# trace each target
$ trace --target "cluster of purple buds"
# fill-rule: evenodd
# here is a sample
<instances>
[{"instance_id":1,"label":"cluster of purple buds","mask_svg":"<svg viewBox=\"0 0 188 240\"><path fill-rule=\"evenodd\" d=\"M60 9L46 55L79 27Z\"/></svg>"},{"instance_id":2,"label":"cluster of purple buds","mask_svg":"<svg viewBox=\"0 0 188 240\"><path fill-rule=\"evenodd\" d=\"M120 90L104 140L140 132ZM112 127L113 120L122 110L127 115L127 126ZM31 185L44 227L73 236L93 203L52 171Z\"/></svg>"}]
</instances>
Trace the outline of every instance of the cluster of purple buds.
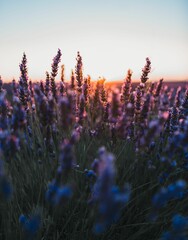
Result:
<instances>
[{"instance_id":1,"label":"cluster of purple buds","mask_svg":"<svg viewBox=\"0 0 188 240\"><path fill-rule=\"evenodd\" d=\"M174 154L177 149L180 148L184 151L186 151L188 147L188 135L186 131L184 132L179 132L177 131L172 138L169 139L169 144L167 150L173 154ZM184 129L188 130L185 128L184 128Z\"/></svg>"},{"instance_id":2,"label":"cluster of purple buds","mask_svg":"<svg viewBox=\"0 0 188 240\"><path fill-rule=\"evenodd\" d=\"M135 103L135 92L134 92L130 94L130 98L129 102L126 107L126 112L131 121L132 121L133 117L134 117Z\"/></svg>"},{"instance_id":3,"label":"cluster of purple buds","mask_svg":"<svg viewBox=\"0 0 188 240\"><path fill-rule=\"evenodd\" d=\"M175 105L178 109L181 105L181 87L178 87L177 91L176 92L175 101Z\"/></svg>"},{"instance_id":4,"label":"cluster of purple buds","mask_svg":"<svg viewBox=\"0 0 188 240\"><path fill-rule=\"evenodd\" d=\"M20 103L19 99L16 97L14 97L13 100L14 102L13 113L11 121L11 129L12 127L13 131L17 131L19 129L23 129L26 125L26 113L23 108L21 104Z\"/></svg>"},{"instance_id":5,"label":"cluster of purple buds","mask_svg":"<svg viewBox=\"0 0 188 240\"><path fill-rule=\"evenodd\" d=\"M169 136L170 132L170 127L171 115L171 111L169 111L167 117L167 118L164 124L164 133L168 134Z\"/></svg>"},{"instance_id":6,"label":"cluster of purple buds","mask_svg":"<svg viewBox=\"0 0 188 240\"><path fill-rule=\"evenodd\" d=\"M97 177L95 172L91 169L85 169L84 172L84 176L85 174L86 181L89 187L89 190L92 191L94 184L96 180L96 176Z\"/></svg>"},{"instance_id":7,"label":"cluster of purple buds","mask_svg":"<svg viewBox=\"0 0 188 240\"><path fill-rule=\"evenodd\" d=\"M86 116L85 105L86 104L85 100L85 96L82 94L80 95L79 108L78 119L78 123L81 125L83 125L83 121Z\"/></svg>"},{"instance_id":8,"label":"cluster of purple buds","mask_svg":"<svg viewBox=\"0 0 188 240\"><path fill-rule=\"evenodd\" d=\"M100 103L100 84L99 79L96 84L96 85L93 98L93 109L97 109L99 107Z\"/></svg>"},{"instance_id":9,"label":"cluster of purple buds","mask_svg":"<svg viewBox=\"0 0 188 240\"><path fill-rule=\"evenodd\" d=\"M48 72L46 72L46 76L45 85L45 94L48 98L48 96L50 89L50 76Z\"/></svg>"},{"instance_id":10,"label":"cluster of purple buds","mask_svg":"<svg viewBox=\"0 0 188 240\"><path fill-rule=\"evenodd\" d=\"M21 74L19 82L19 96L20 100L25 107L26 108L27 108L27 104L29 100L30 96L29 95L28 84L28 80L27 63L27 58L25 52L23 55L22 61L20 65L20 70Z\"/></svg>"},{"instance_id":11,"label":"cluster of purple buds","mask_svg":"<svg viewBox=\"0 0 188 240\"><path fill-rule=\"evenodd\" d=\"M129 69L127 73L127 75L122 87L121 94L121 101L125 103L126 104L128 103L131 91L132 85L131 87L132 82L131 84L132 71Z\"/></svg>"},{"instance_id":12,"label":"cluster of purple buds","mask_svg":"<svg viewBox=\"0 0 188 240\"><path fill-rule=\"evenodd\" d=\"M162 87L163 83L163 79L160 79L157 85L156 90L154 95L156 103L158 100L158 98L161 92Z\"/></svg>"},{"instance_id":13,"label":"cluster of purple buds","mask_svg":"<svg viewBox=\"0 0 188 240\"><path fill-rule=\"evenodd\" d=\"M64 82L61 81L59 87L59 92L61 96L63 96L66 90L66 86Z\"/></svg>"},{"instance_id":14,"label":"cluster of purple buds","mask_svg":"<svg viewBox=\"0 0 188 240\"><path fill-rule=\"evenodd\" d=\"M84 171L85 175L88 179L96 179L96 173L92 170L85 169Z\"/></svg>"},{"instance_id":15,"label":"cluster of purple buds","mask_svg":"<svg viewBox=\"0 0 188 240\"><path fill-rule=\"evenodd\" d=\"M83 76L83 68L82 57L81 57L79 52L77 52L77 59L76 57L77 63L75 68L75 72L77 83L77 89L79 93L80 91L80 94L82 90Z\"/></svg>"},{"instance_id":16,"label":"cluster of purple buds","mask_svg":"<svg viewBox=\"0 0 188 240\"><path fill-rule=\"evenodd\" d=\"M107 80L105 78L101 78L103 79L100 79L99 84L100 82L100 99L102 103L106 104L107 100L107 94L104 86L104 82Z\"/></svg>"},{"instance_id":17,"label":"cluster of purple buds","mask_svg":"<svg viewBox=\"0 0 188 240\"><path fill-rule=\"evenodd\" d=\"M151 62L149 58L147 56L146 61L146 63L143 69L142 68L141 82L144 83L148 80L148 74L150 73L151 69Z\"/></svg>"},{"instance_id":18,"label":"cluster of purple buds","mask_svg":"<svg viewBox=\"0 0 188 240\"><path fill-rule=\"evenodd\" d=\"M170 131L171 133L175 132L178 128L178 120L179 114L178 110L176 106L173 106L171 110L171 114L170 125Z\"/></svg>"},{"instance_id":19,"label":"cluster of purple buds","mask_svg":"<svg viewBox=\"0 0 188 240\"><path fill-rule=\"evenodd\" d=\"M88 89L89 95L91 92L91 76L89 75L87 75L87 79Z\"/></svg>"},{"instance_id":20,"label":"cluster of purple buds","mask_svg":"<svg viewBox=\"0 0 188 240\"><path fill-rule=\"evenodd\" d=\"M17 88L16 80L14 78L12 81L12 92L13 96L17 96L18 95Z\"/></svg>"},{"instance_id":21,"label":"cluster of purple buds","mask_svg":"<svg viewBox=\"0 0 188 240\"><path fill-rule=\"evenodd\" d=\"M139 85L136 90L135 99L135 109L134 107L135 111L135 113L134 120L135 118L135 123L139 123L140 119L140 115L142 106L142 93Z\"/></svg>"},{"instance_id":22,"label":"cluster of purple buds","mask_svg":"<svg viewBox=\"0 0 188 240\"><path fill-rule=\"evenodd\" d=\"M72 145L76 144L79 140L81 136L82 130L83 130L81 126L79 125L77 126L76 124L73 130L71 135L70 142Z\"/></svg>"},{"instance_id":23,"label":"cluster of purple buds","mask_svg":"<svg viewBox=\"0 0 188 240\"><path fill-rule=\"evenodd\" d=\"M153 82L151 82L150 87L148 89L148 94L149 92L152 96L155 88L155 83Z\"/></svg>"},{"instance_id":24,"label":"cluster of purple buds","mask_svg":"<svg viewBox=\"0 0 188 240\"><path fill-rule=\"evenodd\" d=\"M32 81L30 79L28 88L29 92L29 100L31 107L33 104L33 100L34 96L33 85Z\"/></svg>"},{"instance_id":25,"label":"cluster of purple buds","mask_svg":"<svg viewBox=\"0 0 188 240\"><path fill-rule=\"evenodd\" d=\"M181 106L180 107L180 117L181 119L185 119L188 115L188 88L185 93L185 95Z\"/></svg>"},{"instance_id":26,"label":"cluster of purple buds","mask_svg":"<svg viewBox=\"0 0 188 240\"><path fill-rule=\"evenodd\" d=\"M1 95L3 96L0 96L0 129L5 130L7 129L8 125L8 119L7 115L8 109L8 103L6 99L5 100L5 95Z\"/></svg>"},{"instance_id":27,"label":"cluster of purple buds","mask_svg":"<svg viewBox=\"0 0 188 240\"><path fill-rule=\"evenodd\" d=\"M153 215L154 218L152 219L156 220L158 211L162 208L166 206L167 205L169 201L174 200L182 199L184 197L186 188L186 182L183 180L179 180L174 183L171 184L166 187L162 187L159 192L158 192L154 195L152 199L152 203L154 211L152 215Z\"/></svg>"},{"instance_id":28,"label":"cluster of purple buds","mask_svg":"<svg viewBox=\"0 0 188 240\"><path fill-rule=\"evenodd\" d=\"M73 106L73 97L70 92L67 96L62 96L64 97L59 98L58 107L59 105L59 113L61 121L61 125L66 131L66 129L68 130L72 125L74 121Z\"/></svg>"},{"instance_id":29,"label":"cluster of purple buds","mask_svg":"<svg viewBox=\"0 0 188 240\"><path fill-rule=\"evenodd\" d=\"M47 101L48 103L48 124L52 126L52 129L55 134L57 132L56 125L57 119L56 121L57 115L55 110L55 106L56 107L54 98L50 95Z\"/></svg>"},{"instance_id":30,"label":"cluster of purple buds","mask_svg":"<svg viewBox=\"0 0 188 240\"><path fill-rule=\"evenodd\" d=\"M24 83L22 77L20 77L19 84L19 97L20 101L25 108L26 110L27 106L27 100L24 88Z\"/></svg>"},{"instance_id":31,"label":"cluster of purple buds","mask_svg":"<svg viewBox=\"0 0 188 240\"><path fill-rule=\"evenodd\" d=\"M130 188L127 184L122 193L119 188L115 184L114 186L115 179L114 156L106 151L105 147L100 147L98 154L98 158L93 162L92 167L97 177L96 182L93 187L92 193L92 197L90 203L96 203L98 208L98 218L93 230L95 234L101 234L109 227L119 219L122 207L125 207L129 200L130 196ZM93 171L92 174L93 176Z\"/></svg>"},{"instance_id":32,"label":"cluster of purple buds","mask_svg":"<svg viewBox=\"0 0 188 240\"><path fill-rule=\"evenodd\" d=\"M46 193L46 200L53 206L63 206L72 198L73 194L72 188L70 186L66 185L61 185L56 181L58 180L53 180L52 182L48 184L48 189Z\"/></svg>"},{"instance_id":33,"label":"cluster of purple buds","mask_svg":"<svg viewBox=\"0 0 188 240\"><path fill-rule=\"evenodd\" d=\"M126 139L128 135L128 127L129 129L128 124L129 124L127 115L124 111L118 122L117 123L116 128L118 136L122 139Z\"/></svg>"},{"instance_id":34,"label":"cluster of purple buds","mask_svg":"<svg viewBox=\"0 0 188 240\"><path fill-rule=\"evenodd\" d=\"M27 72L27 58L25 53L23 53L23 56L22 61L20 65L21 76L25 79L23 80L26 81L25 83L26 85L28 79Z\"/></svg>"},{"instance_id":35,"label":"cluster of purple buds","mask_svg":"<svg viewBox=\"0 0 188 240\"><path fill-rule=\"evenodd\" d=\"M88 101L89 93L88 89L89 91L88 86L88 80L86 77L84 80L84 84L82 86L82 94L84 95L85 101L86 103Z\"/></svg>"},{"instance_id":36,"label":"cluster of purple buds","mask_svg":"<svg viewBox=\"0 0 188 240\"><path fill-rule=\"evenodd\" d=\"M171 231L167 231L163 233L160 239L161 240L188 240L187 234L188 228L188 217L185 217L179 214L177 214L173 216L172 221L171 227Z\"/></svg>"},{"instance_id":37,"label":"cluster of purple buds","mask_svg":"<svg viewBox=\"0 0 188 240\"><path fill-rule=\"evenodd\" d=\"M36 239L37 232L40 230L41 226L41 217L39 213L36 213L32 215L28 218L24 215L20 215L19 219L19 223L21 224L24 234L24 239L30 240L35 239Z\"/></svg>"},{"instance_id":38,"label":"cluster of purple buds","mask_svg":"<svg viewBox=\"0 0 188 240\"><path fill-rule=\"evenodd\" d=\"M173 157L177 155L181 156L182 160L177 162L179 167L184 168L182 169L187 169L188 163L187 153L188 147L188 140L187 129L188 125L184 124L186 125L182 127L182 131L176 131L172 136L168 138L168 143L165 149L164 153L167 157L171 163L173 160L177 160Z\"/></svg>"},{"instance_id":39,"label":"cluster of purple buds","mask_svg":"<svg viewBox=\"0 0 188 240\"><path fill-rule=\"evenodd\" d=\"M144 101L141 111L140 116L142 124L143 123L145 123L145 125L147 124L148 114L150 110L150 103L151 95L149 94L147 94Z\"/></svg>"},{"instance_id":40,"label":"cluster of purple buds","mask_svg":"<svg viewBox=\"0 0 188 240\"><path fill-rule=\"evenodd\" d=\"M44 84L42 80L41 80L39 85L40 87L41 92L44 94L45 94Z\"/></svg>"},{"instance_id":41,"label":"cluster of purple buds","mask_svg":"<svg viewBox=\"0 0 188 240\"><path fill-rule=\"evenodd\" d=\"M36 85L35 88L35 102L37 103L36 107L39 117L41 125L45 126L54 124L55 122L56 116L54 108L55 102L54 103L54 98L51 96L48 97L48 98L43 94L38 85Z\"/></svg>"},{"instance_id":42,"label":"cluster of purple buds","mask_svg":"<svg viewBox=\"0 0 188 240\"><path fill-rule=\"evenodd\" d=\"M159 108L160 112L163 113L167 112L169 108L169 90L168 86L164 86L164 90L163 91L160 95L160 99L159 103L160 101Z\"/></svg>"},{"instance_id":43,"label":"cluster of purple buds","mask_svg":"<svg viewBox=\"0 0 188 240\"><path fill-rule=\"evenodd\" d=\"M117 123L119 118L121 115L120 101L120 97L118 89L115 89L112 93L112 97L110 105L111 107L110 106L109 118L109 122L112 122L110 123L116 124Z\"/></svg>"},{"instance_id":44,"label":"cluster of purple buds","mask_svg":"<svg viewBox=\"0 0 188 240\"><path fill-rule=\"evenodd\" d=\"M103 116L103 121L107 123L109 119L109 116L110 104L111 103L107 102L104 109Z\"/></svg>"},{"instance_id":45,"label":"cluster of purple buds","mask_svg":"<svg viewBox=\"0 0 188 240\"><path fill-rule=\"evenodd\" d=\"M171 154L170 155L172 155L168 157L160 156L160 160L162 165L163 165L163 170L160 174L159 177L159 182L162 184L164 184L168 178L173 172L174 171L176 170L178 163L174 158L173 160L173 153ZM167 156L169 155L168 152L167 151Z\"/></svg>"},{"instance_id":46,"label":"cluster of purple buds","mask_svg":"<svg viewBox=\"0 0 188 240\"><path fill-rule=\"evenodd\" d=\"M60 63L62 54L61 55L61 51L59 48L57 54L53 59L53 62L51 66L52 68L51 76L53 79L57 76L58 70L58 64Z\"/></svg>"},{"instance_id":47,"label":"cluster of purple buds","mask_svg":"<svg viewBox=\"0 0 188 240\"><path fill-rule=\"evenodd\" d=\"M159 119L154 119L148 122L148 128L141 127L140 143L143 145L144 145L151 142L157 137L159 137L162 131L162 127L161 120Z\"/></svg>"},{"instance_id":48,"label":"cluster of purple buds","mask_svg":"<svg viewBox=\"0 0 188 240\"><path fill-rule=\"evenodd\" d=\"M60 148L59 163L59 165L62 171L69 171L74 167L76 162L74 152L74 147L72 143L68 140L64 140L64 141Z\"/></svg>"},{"instance_id":49,"label":"cluster of purple buds","mask_svg":"<svg viewBox=\"0 0 188 240\"><path fill-rule=\"evenodd\" d=\"M56 87L55 78L57 76L58 72L58 66L61 60L61 51L62 50L58 49L57 55L54 57L53 62L51 66L52 67L51 76L51 90L54 98L57 100L57 91Z\"/></svg>"},{"instance_id":50,"label":"cluster of purple buds","mask_svg":"<svg viewBox=\"0 0 188 240\"><path fill-rule=\"evenodd\" d=\"M7 156L14 156L14 154L18 151L20 147L19 142L19 138L17 137L16 130L17 130L15 125L13 124L19 124L18 118L15 122L16 113L14 108L13 111L13 115L12 112L9 117L8 110L9 112L8 102L5 98L5 95L0 97L0 150ZM14 105L14 107L15 108L16 105Z\"/></svg>"},{"instance_id":51,"label":"cluster of purple buds","mask_svg":"<svg viewBox=\"0 0 188 240\"><path fill-rule=\"evenodd\" d=\"M128 102L123 105L122 109L122 113L120 117L118 122L117 123L117 128L116 126L117 132L119 137L123 139L133 139L134 137L134 130L135 124L134 124L135 106L135 92L130 92L129 100L128 98L127 100Z\"/></svg>"},{"instance_id":52,"label":"cluster of purple buds","mask_svg":"<svg viewBox=\"0 0 188 240\"><path fill-rule=\"evenodd\" d=\"M4 92L3 91L3 82L1 78L1 75L0 78L0 93Z\"/></svg>"}]
</instances>

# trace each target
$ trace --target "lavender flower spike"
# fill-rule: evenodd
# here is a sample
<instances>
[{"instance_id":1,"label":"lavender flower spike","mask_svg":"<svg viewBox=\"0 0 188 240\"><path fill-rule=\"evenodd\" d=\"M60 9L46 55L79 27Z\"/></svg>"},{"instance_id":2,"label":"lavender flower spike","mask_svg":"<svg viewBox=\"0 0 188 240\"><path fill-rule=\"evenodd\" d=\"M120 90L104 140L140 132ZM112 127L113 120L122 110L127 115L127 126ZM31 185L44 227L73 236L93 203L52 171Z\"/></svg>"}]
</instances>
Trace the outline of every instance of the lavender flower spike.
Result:
<instances>
[{"instance_id":1,"label":"lavender flower spike","mask_svg":"<svg viewBox=\"0 0 188 240\"><path fill-rule=\"evenodd\" d=\"M82 91L83 75L83 69L82 56L81 58L79 51L77 54L77 59L76 57L77 63L75 69L75 73L77 82L78 92L82 93L80 92Z\"/></svg>"},{"instance_id":2,"label":"lavender flower spike","mask_svg":"<svg viewBox=\"0 0 188 240\"><path fill-rule=\"evenodd\" d=\"M114 185L115 179L114 156L106 151L107 150L103 147L99 149L99 158L94 161L93 165L93 169L96 173L97 179L95 184L93 188L93 193L91 201L97 203L98 207L98 218L93 230L95 234L100 234L104 232L108 227L119 219L122 207L126 205L129 200L130 194L130 188L127 184L122 193L117 186Z\"/></svg>"},{"instance_id":3,"label":"lavender flower spike","mask_svg":"<svg viewBox=\"0 0 188 240\"><path fill-rule=\"evenodd\" d=\"M146 82L148 79L148 74L150 73L151 69L151 62L149 58L147 56L146 61L146 63L143 69L142 70L141 81L142 83L146 83Z\"/></svg>"},{"instance_id":4,"label":"lavender flower spike","mask_svg":"<svg viewBox=\"0 0 188 240\"><path fill-rule=\"evenodd\" d=\"M53 62L51 66L52 67L51 76L51 90L54 98L57 100L57 91L55 81L55 77L57 76L58 72L58 66L61 60L61 55L62 57L61 51L62 50L58 49L57 55L54 57Z\"/></svg>"}]
</instances>

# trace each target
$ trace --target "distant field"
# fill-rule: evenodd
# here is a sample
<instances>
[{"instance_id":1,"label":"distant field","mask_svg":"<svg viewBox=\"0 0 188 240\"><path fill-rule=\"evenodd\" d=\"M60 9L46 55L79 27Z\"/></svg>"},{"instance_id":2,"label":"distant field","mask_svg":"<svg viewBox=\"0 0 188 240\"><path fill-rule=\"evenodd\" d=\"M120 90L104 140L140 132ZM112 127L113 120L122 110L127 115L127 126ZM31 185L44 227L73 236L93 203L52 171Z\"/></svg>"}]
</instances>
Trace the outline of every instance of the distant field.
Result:
<instances>
[{"instance_id":1,"label":"distant field","mask_svg":"<svg viewBox=\"0 0 188 240\"><path fill-rule=\"evenodd\" d=\"M171 88L176 88L180 86L184 88L188 85L188 80L186 81L165 81L165 78L164 80L164 85L166 85ZM106 82L106 85L109 86L117 86L118 88L122 86L123 82L124 81L113 81L111 82ZM132 82L132 87L134 88L138 85L139 85L140 82ZM151 83L152 81L150 80L147 82Z\"/></svg>"},{"instance_id":2,"label":"distant field","mask_svg":"<svg viewBox=\"0 0 188 240\"><path fill-rule=\"evenodd\" d=\"M186 81L165 81L164 79L164 85L166 85L170 88L176 88L180 86L183 88L185 88L188 84L188 80ZM106 87L116 87L120 89L121 88L123 84L123 80L121 81L112 81L110 82L106 81L105 83ZM11 92L11 83L4 83L4 88L9 92ZM138 86L140 82L132 82L132 88L134 89ZM152 82L150 79L148 84Z\"/></svg>"}]
</instances>

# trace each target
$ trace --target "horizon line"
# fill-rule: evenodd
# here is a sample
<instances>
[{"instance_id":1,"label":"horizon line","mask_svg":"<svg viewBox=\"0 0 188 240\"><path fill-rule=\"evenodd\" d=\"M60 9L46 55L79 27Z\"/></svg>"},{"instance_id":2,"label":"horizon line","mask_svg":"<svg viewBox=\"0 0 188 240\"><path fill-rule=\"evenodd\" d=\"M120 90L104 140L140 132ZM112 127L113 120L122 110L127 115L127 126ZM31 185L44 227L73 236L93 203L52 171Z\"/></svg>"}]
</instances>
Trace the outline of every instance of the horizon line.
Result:
<instances>
[{"instance_id":1,"label":"horizon line","mask_svg":"<svg viewBox=\"0 0 188 240\"><path fill-rule=\"evenodd\" d=\"M148 82L157 82L161 79L165 80L163 81L166 82L188 82L188 78L186 79L169 79L171 78L166 79L162 77L161 77L157 79L148 79L147 83ZM110 80L106 79L105 83L120 83L125 81L125 77L124 79ZM13 77L12 80L9 80L1 78L3 82L3 84L13 83L12 82L13 80L13 79L16 80L17 84L19 81L14 78ZM45 79L31 79L27 80L30 81L30 80L34 83L40 82L39 83L42 81L45 82ZM138 79L132 79L132 83L138 83L142 80ZM91 82L96 82L100 79L99 78L97 79L91 79ZM69 83L70 81L70 79L65 79L65 83ZM59 79L54 80L58 83L62 81Z\"/></svg>"}]
</instances>

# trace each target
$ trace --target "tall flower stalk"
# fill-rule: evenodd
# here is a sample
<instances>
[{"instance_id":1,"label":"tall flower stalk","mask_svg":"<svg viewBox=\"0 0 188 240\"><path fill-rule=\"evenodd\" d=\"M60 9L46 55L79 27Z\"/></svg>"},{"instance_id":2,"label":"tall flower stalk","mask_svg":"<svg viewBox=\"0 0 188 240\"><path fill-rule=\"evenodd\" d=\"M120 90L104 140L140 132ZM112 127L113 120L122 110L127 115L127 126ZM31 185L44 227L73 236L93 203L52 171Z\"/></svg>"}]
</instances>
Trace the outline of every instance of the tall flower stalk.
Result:
<instances>
[{"instance_id":1,"label":"tall flower stalk","mask_svg":"<svg viewBox=\"0 0 188 240\"><path fill-rule=\"evenodd\" d=\"M128 103L131 91L131 85L132 71L129 69L127 73L127 75L124 81L121 92L121 101L126 105Z\"/></svg>"},{"instance_id":2,"label":"tall flower stalk","mask_svg":"<svg viewBox=\"0 0 188 240\"><path fill-rule=\"evenodd\" d=\"M58 66L61 60L61 55L62 57L61 51L62 50L58 49L57 55L54 57L53 62L51 66L52 68L50 80L51 82L51 88L52 94L55 100L57 100L57 89L55 81L55 77L57 76L58 72Z\"/></svg>"},{"instance_id":3,"label":"tall flower stalk","mask_svg":"<svg viewBox=\"0 0 188 240\"><path fill-rule=\"evenodd\" d=\"M75 72L77 84L77 89L80 94L82 90L83 78L83 67L82 58L79 52L77 52L77 57L76 59L77 63L75 68Z\"/></svg>"},{"instance_id":4,"label":"tall flower stalk","mask_svg":"<svg viewBox=\"0 0 188 240\"><path fill-rule=\"evenodd\" d=\"M19 96L20 100L25 107L26 109L27 107L27 106L29 99L28 83L28 79L27 62L27 58L25 53L24 52L21 64L19 65L21 74L19 81Z\"/></svg>"},{"instance_id":5,"label":"tall flower stalk","mask_svg":"<svg viewBox=\"0 0 188 240\"><path fill-rule=\"evenodd\" d=\"M148 77L149 72L150 74L151 68L151 62L149 58L147 57L146 59L146 63L143 69L142 70L141 81L143 84L146 83L149 78Z\"/></svg>"}]
</instances>

